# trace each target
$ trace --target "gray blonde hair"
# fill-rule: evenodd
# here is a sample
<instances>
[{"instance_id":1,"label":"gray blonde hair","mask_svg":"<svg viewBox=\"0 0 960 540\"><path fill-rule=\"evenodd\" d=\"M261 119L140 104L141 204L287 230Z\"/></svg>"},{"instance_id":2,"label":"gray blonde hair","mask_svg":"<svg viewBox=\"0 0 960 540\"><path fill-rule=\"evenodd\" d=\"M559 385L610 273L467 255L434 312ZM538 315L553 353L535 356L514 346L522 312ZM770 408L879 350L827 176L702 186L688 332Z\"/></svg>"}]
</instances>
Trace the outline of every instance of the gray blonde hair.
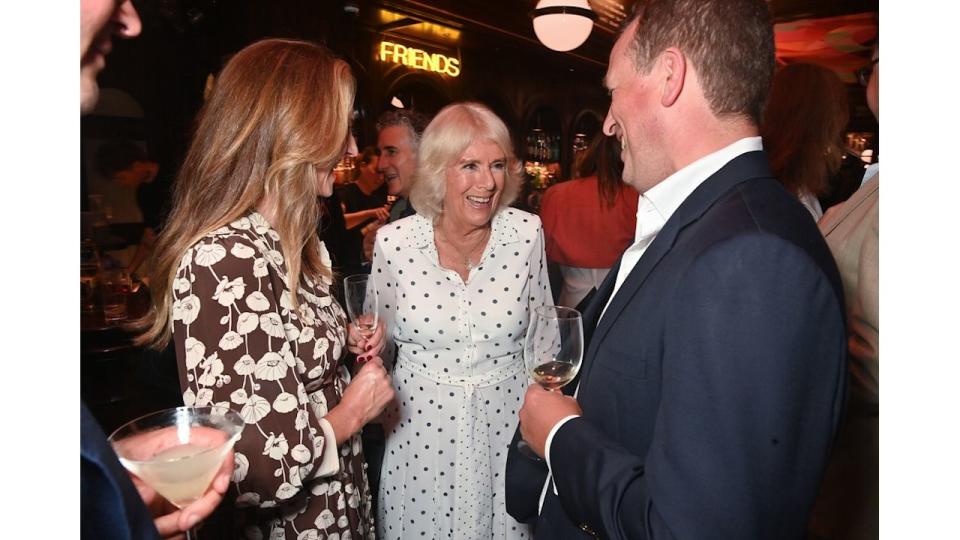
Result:
<instances>
[{"instance_id":1,"label":"gray blonde hair","mask_svg":"<svg viewBox=\"0 0 960 540\"><path fill-rule=\"evenodd\" d=\"M522 167L514 153L509 130L501 119L487 107L475 102L463 102L449 105L441 110L425 129L420 143L418 162L410 195L410 201L419 214L432 219L442 214L446 185L446 169L454 164L473 142L484 140L492 141L503 150L506 160L504 189L495 212L510 205L519 195Z\"/></svg>"}]
</instances>

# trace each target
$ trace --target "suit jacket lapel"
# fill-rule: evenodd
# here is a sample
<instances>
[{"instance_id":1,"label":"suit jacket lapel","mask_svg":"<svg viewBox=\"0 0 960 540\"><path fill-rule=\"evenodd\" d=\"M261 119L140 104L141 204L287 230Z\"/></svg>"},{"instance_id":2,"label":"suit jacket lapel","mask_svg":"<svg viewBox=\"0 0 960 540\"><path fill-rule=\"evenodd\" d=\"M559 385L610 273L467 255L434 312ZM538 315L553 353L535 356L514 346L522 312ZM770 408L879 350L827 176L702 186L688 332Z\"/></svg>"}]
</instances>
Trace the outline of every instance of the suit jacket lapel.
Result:
<instances>
[{"instance_id":1,"label":"suit jacket lapel","mask_svg":"<svg viewBox=\"0 0 960 540\"><path fill-rule=\"evenodd\" d=\"M616 293L589 339L589 344L585 358L586 368L582 378L586 380L598 348L620 313L625 309L652 271L672 248L680 231L699 218L722 196L736 185L748 180L761 177L771 177L766 155L762 150L743 154L732 160L706 180L681 204L654 239ZM602 312L616 279L616 272L611 270L601 288L606 294L597 294L591 310L600 302L598 314Z\"/></svg>"},{"instance_id":2,"label":"suit jacket lapel","mask_svg":"<svg viewBox=\"0 0 960 540\"><path fill-rule=\"evenodd\" d=\"M611 295L622 260L622 255L612 267L582 314L582 320L585 346L591 347L593 334L597 326L599 318ZM589 348L584 355L580 371L571 383L563 387L563 392L568 395L573 395L587 369L586 365L590 355Z\"/></svg>"},{"instance_id":3,"label":"suit jacket lapel","mask_svg":"<svg viewBox=\"0 0 960 540\"><path fill-rule=\"evenodd\" d=\"M610 298L622 260L622 255L611 268L594 297L586 309L583 314L584 338L586 343L590 343L592 335L598 324L601 315Z\"/></svg>"}]
</instances>

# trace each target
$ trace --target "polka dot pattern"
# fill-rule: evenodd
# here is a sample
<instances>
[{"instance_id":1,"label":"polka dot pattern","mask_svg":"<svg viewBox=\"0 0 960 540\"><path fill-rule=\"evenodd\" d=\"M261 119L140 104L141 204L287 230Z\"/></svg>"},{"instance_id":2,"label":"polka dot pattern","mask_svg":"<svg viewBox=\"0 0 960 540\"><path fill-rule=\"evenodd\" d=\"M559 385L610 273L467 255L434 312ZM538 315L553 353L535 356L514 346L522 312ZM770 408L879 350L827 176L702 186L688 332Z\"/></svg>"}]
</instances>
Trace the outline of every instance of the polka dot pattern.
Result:
<instances>
[{"instance_id":1,"label":"polka dot pattern","mask_svg":"<svg viewBox=\"0 0 960 540\"><path fill-rule=\"evenodd\" d=\"M378 538L529 539L530 530L505 513L503 477L508 446L518 422L517 416L528 381L522 363L522 347L530 311L551 299L539 217L509 208L493 217L491 237L477 266L471 270L466 284L455 271L440 268L430 220L418 215L394 222L378 231L374 252L372 273L380 298L381 316L388 328L387 351L399 351L392 372L398 400L387 411L385 427L387 437L380 489Z\"/></svg>"}]
</instances>

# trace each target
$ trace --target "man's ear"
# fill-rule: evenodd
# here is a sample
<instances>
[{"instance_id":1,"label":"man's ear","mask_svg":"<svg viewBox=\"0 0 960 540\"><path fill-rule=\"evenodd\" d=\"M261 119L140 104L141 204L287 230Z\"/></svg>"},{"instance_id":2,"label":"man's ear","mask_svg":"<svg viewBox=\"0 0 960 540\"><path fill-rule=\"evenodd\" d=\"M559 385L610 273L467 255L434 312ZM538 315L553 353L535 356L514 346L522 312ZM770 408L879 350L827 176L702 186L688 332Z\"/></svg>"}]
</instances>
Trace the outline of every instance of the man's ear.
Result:
<instances>
[{"instance_id":1,"label":"man's ear","mask_svg":"<svg viewBox=\"0 0 960 540\"><path fill-rule=\"evenodd\" d=\"M670 107L676 102L683 89L684 85L687 65L685 55L678 49L674 47L670 47L661 53L660 60L663 76L661 94L661 105L664 107Z\"/></svg>"}]
</instances>

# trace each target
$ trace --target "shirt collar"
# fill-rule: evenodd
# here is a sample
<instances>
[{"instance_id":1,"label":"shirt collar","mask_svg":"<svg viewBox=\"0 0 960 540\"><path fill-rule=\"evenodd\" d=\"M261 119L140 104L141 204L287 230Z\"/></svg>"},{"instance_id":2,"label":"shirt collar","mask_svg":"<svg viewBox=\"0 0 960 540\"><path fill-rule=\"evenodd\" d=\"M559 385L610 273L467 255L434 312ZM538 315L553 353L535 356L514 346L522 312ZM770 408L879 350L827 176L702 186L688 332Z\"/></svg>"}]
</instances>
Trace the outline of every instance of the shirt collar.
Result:
<instances>
[{"instance_id":1,"label":"shirt collar","mask_svg":"<svg viewBox=\"0 0 960 540\"><path fill-rule=\"evenodd\" d=\"M411 223L402 242L403 247L422 249L434 246L433 237L434 230L432 220L418 214L406 218ZM505 214L513 212L509 207L496 213L492 219L490 243L494 245L506 245L520 240L519 234L515 226L508 222Z\"/></svg>"},{"instance_id":2,"label":"shirt collar","mask_svg":"<svg viewBox=\"0 0 960 540\"><path fill-rule=\"evenodd\" d=\"M641 195L638 207L636 239L658 232L689 195L707 179L735 158L745 153L762 150L762 137L756 136L743 138L725 147L699 159L677 171Z\"/></svg>"},{"instance_id":3,"label":"shirt collar","mask_svg":"<svg viewBox=\"0 0 960 540\"><path fill-rule=\"evenodd\" d=\"M868 181L879 172L879 163L875 163L868 166L865 171L861 182L861 186Z\"/></svg>"}]
</instances>

